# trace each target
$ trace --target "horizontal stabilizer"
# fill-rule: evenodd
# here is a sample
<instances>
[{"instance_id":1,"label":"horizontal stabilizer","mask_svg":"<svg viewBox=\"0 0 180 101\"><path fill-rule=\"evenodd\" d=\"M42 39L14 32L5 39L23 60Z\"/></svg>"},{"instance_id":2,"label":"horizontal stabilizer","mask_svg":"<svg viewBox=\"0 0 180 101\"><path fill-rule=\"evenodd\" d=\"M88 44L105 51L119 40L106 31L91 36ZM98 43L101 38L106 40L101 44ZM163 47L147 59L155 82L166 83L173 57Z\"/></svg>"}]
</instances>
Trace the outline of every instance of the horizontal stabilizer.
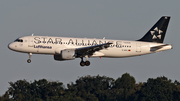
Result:
<instances>
[{"instance_id":1,"label":"horizontal stabilizer","mask_svg":"<svg viewBox=\"0 0 180 101\"><path fill-rule=\"evenodd\" d=\"M169 46L173 47L169 44L163 44L165 45L155 46L150 48L150 51L157 51L167 46Z\"/></svg>"}]
</instances>

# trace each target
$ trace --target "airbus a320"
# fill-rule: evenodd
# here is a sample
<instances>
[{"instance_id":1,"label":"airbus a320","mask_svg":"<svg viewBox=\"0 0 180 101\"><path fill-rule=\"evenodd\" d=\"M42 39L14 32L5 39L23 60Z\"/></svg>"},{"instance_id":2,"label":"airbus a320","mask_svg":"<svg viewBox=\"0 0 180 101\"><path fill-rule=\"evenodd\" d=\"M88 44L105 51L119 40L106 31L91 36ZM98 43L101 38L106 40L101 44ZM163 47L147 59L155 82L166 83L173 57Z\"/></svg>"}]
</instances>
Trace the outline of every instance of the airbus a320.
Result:
<instances>
[{"instance_id":1,"label":"airbus a320","mask_svg":"<svg viewBox=\"0 0 180 101\"><path fill-rule=\"evenodd\" d=\"M13 42L8 45L8 48L14 51L25 53L29 53L29 59L26 61L29 63L31 62L31 58L32 54L48 54L53 55L55 60L59 61L72 60L76 58L80 58L81 59L80 64L82 66L89 66L90 62L87 58L94 57L104 57L117 58L128 57L137 56L154 53L172 49L172 45L170 44L163 44L163 43L168 25L170 18L169 16L162 16L157 22L141 39L135 41L123 40L114 40L108 39L102 38L104 39L83 38L63 37L43 36L34 36L33 34L30 36L26 36L18 38ZM85 62L83 59L85 56Z\"/></svg>"}]
</instances>

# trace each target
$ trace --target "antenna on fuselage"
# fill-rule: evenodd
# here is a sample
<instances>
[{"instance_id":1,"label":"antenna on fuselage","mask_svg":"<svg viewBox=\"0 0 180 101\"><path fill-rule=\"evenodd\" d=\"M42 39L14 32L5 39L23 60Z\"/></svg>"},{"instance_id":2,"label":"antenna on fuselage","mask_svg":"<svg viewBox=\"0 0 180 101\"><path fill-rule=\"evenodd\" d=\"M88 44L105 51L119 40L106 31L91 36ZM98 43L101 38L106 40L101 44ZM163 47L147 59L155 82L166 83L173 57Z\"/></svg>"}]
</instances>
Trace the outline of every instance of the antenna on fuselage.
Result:
<instances>
[{"instance_id":1,"label":"antenna on fuselage","mask_svg":"<svg viewBox=\"0 0 180 101\"><path fill-rule=\"evenodd\" d=\"M33 32L31 36L35 35L34 34Z\"/></svg>"}]
</instances>

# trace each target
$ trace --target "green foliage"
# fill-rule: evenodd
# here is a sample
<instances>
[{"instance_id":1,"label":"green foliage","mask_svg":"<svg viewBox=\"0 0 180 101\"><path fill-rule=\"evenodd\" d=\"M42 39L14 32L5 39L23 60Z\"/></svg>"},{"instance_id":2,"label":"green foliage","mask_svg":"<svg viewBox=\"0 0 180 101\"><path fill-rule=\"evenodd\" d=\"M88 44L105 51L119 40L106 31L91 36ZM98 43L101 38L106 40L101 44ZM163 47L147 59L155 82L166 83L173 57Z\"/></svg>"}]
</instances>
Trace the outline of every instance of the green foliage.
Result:
<instances>
[{"instance_id":1,"label":"green foliage","mask_svg":"<svg viewBox=\"0 0 180 101\"><path fill-rule=\"evenodd\" d=\"M155 79L150 78L146 81L148 82L143 84L145 85L139 90L141 91L136 92L136 95L139 95L137 99L139 101L139 100L146 101L152 100L155 101L175 101L175 100L179 101L180 99L178 98L180 95L179 95L180 90L176 88L178 88L180 87L171 82L172 81L167 79L169 78L167 78L163 76L164 77L158 77Z\"/></svg>"},{"instance_id":2,"label":"green foliage","mask_svg":"<svg viewBox=\"0 0 180 101\"><path fill-rule=\"evenodd\" d=\"M34 82L30 83L25 80L18 80L17 82L13 83L14 82L9 82L10 86L8 92L11 97L12 95L12 98L11 99L19 101L24 101L24 100L28 101L32 101L34 99L37 101L43 100L54 99L58 99L59 96L63 95L64 92L63 83L59 82L50 82L45 79L44 79L37 81L35 80Z\"/></svg>"},{"instance_id":3,"label":"green foliage","mask_svg":"<svg viewBox=\"0 0 180 101\"><path fill-rule=\"evenodd\" d=\"M4 95L0 96L0 101L180 101L180 84L176 79L173 84L172 81L166 77L158 77L154 79L150 78L146 81L148 82L140 83L136 83L136 81L134 77L127 73L125 73L120 77L115 80L111 78L104 76L98 76L100 75L94 76L86 76L78 78L75 82L76 83L71 83L67 84L67 88L64 88L64 87L63 83L56 81L48 81L45 79L37 80L39 81L34 80L33 82L29 82L25 80L19 80L15 82L9 82L10 86Z\"/></svg>"},{"instance_id":4,"label":"green foliage","mask_svg":"<svg viewBox=\"0 0 180 101\"><path fill-rule=\"evenodd\" d=\"M135 86L136 86L135 82L136 82L134 78L135 77L130 76L128 73L124 73L126 74L123 74L121 78L118 78L115 82L114 89L115 87L116 94L116 98L119 100L129 100L129 97L133 94L135 93Z\"/></svg>"}]
</instances>

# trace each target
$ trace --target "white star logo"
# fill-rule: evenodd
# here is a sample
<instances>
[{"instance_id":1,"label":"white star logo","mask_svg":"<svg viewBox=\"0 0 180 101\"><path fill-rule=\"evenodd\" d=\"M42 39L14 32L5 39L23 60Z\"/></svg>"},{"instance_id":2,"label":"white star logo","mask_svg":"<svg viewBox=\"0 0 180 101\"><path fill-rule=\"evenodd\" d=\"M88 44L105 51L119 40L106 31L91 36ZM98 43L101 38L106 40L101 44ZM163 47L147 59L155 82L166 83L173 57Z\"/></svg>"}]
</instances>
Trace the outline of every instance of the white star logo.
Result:
<instances>
[{"instance_id":1,"label":"white star logo","mask_svg":"<svg viewBox=\"0 0 180 101\"><path fill-rule=\"evenodd\" d=\"M152 39L158 39L156 38L161 39L161 35L163 32L163 31L158 29L158 27L157 27L152 31L150 31L151 35L153 36Z\"/></svg>"}]
</instances>

